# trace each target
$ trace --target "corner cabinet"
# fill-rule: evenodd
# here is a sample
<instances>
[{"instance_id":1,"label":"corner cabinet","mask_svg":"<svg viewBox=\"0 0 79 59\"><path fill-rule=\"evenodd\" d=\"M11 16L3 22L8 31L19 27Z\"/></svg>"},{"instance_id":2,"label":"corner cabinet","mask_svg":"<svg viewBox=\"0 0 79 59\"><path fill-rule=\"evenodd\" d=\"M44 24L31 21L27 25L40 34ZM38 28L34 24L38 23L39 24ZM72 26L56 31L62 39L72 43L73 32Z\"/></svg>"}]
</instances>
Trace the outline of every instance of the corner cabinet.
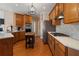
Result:
<instances>
[{"instance_id":1,"label":"corner cabinet","mask_svg":"<svg viewBox=\"0 0 79 59\"><path fill-rule=\"evenodd\" d=\"M79 7L78 9L79 5L78 7L79 4L75 3L65 3L64 6L64 22L65 24L72 23L79 22Z\"/></svg>"}]
</instances>

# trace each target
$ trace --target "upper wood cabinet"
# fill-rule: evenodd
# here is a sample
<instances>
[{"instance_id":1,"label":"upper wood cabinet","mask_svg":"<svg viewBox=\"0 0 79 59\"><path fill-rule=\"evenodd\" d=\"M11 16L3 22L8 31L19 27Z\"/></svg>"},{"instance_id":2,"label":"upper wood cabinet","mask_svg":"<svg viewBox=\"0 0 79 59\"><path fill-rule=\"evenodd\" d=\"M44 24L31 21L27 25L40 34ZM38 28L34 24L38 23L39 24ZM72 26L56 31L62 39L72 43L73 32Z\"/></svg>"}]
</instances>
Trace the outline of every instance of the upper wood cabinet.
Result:
<instances>
[{"instance_id":1,"label":"upper wood cabinet","mask_svg":"<svg viewBox=\"0 0 79 59\"><path fill-rule=\"evenodd\" d=\"M58 12L59 12L58 4L57 3L52 12L52 24L55 25L60 25L60 20L57 19L57 18L59 14Z\"/></svg>"},{"instance_id":2,"label":"upper wood cabinet","mask_svg":"<svg viewBox=\"0 0 79 59\"><path fill-rule=\"evenodd\" d=\"M28 15L25 15L25 24L32 23L32 16Z\"/></svg>"},{"instance_id":3,"label":"upper wood cabinet","mask_svg":"<svg viewBox=\"0 0 79 59\"><path fill-rule=\"evenodd\" d=\"M58 15L62 14L60 13L64 11L63 8L63 3L58 3Z\"/></svg>"},{"instance_id":4,"label":"upper wood cabinet","mask_svg":"<svg viewBox=\"0 0 79 59\"><path fill-rule=\"evenodd\" d=\"M25 26L24 25L24 15L20 14L15 14L16 16L16 26L21 27Z\"/></svg>"},{"instance_id":5,"label":"upper wood cabinet","mask_svg":"<svg viewBox=\"0 0 79 59\"><path fill-rule=\"evenodd\" d=\"M61 21L57 19L59 18L56 18L60 15L61 15L62 12L64 15L64 23L66 24L70 23L74 23L79 22L79 4L77 3L57 3L54 7L50 13L49 17L52 21L52 24L55 25L59 25Z\"/></svg>"},{"instance_id":6,"label":"upper wood cabinet","mask_svg":"<svg viewBox=\"0 0 79 59\"><path fill-rule=\"evenodd\" d=\"M70 23L78 22L79 20L79 15L78 4L76 3L68 3L64 4L64 23L67 23L65 24Z\"/></svg>"},{"instance_id":7,"label":"upper wood cabinet","mask_svg":"<svg viewBox=\"0 0 79 59\"><path fill-rule=\"evenodd\" d=\"M49 16L49 20L52 20L52 13L50 13Z\"/></svg>"}]
</instances>

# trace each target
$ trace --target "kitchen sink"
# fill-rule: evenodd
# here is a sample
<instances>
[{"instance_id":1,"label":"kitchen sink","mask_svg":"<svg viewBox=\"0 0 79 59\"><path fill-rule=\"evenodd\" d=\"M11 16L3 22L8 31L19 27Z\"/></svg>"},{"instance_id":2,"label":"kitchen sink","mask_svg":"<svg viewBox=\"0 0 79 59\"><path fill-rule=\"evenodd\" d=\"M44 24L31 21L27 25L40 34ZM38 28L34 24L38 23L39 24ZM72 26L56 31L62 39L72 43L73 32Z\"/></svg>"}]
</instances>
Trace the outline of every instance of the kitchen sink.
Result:
<instances>
[{"instance_id":1,"label":"kitchen sink","mask_svg":"<svg viewBox=\"0 0 79 59\"><path fill-rule=\"evenodd\" d=\"M57 36L64 36L68 37L70 36L62 33L51 33L52 35Z\"/></svg>"}]
</instances>

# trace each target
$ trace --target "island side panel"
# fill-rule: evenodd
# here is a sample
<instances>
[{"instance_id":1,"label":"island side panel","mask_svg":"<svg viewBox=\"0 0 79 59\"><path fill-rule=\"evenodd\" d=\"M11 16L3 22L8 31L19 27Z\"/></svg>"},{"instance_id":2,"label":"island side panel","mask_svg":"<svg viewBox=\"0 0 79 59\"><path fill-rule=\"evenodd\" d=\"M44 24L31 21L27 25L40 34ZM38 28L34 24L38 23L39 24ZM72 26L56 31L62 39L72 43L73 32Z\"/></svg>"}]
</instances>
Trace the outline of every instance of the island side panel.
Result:
<instances>
[{"instance_id":1,"label":"island side panel","mask_svg":"<svg viewBox=\"0 0 79 59\"><path fill-rule=\"evenodd\" d=\"M12 56L13 54L13 38L7 38L3 39L0 39L0 56Z\"/></svg>"}]
</instances>

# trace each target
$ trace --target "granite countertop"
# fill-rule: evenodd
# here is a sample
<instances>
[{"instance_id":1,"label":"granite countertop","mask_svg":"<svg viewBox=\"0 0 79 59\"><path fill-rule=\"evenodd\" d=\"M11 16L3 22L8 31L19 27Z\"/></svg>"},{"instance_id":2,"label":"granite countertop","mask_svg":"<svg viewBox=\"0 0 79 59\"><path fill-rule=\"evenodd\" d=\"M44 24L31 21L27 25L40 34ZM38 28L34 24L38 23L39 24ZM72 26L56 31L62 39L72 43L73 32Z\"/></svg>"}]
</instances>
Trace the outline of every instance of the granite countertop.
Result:
<instances>
[{"instance_id":1,"label":"granite countertop","mask_svg":"<svg viewBox=\"0 0 79 59\"><path fill-rule=\"evenodd\" d=\"M0 39L2 39L14 37L11 33L4 32L0 32Z\"/></svg>"},{"instance_id":2,"label":"granite countertop","mask_svg":"<svg viewBox=\"0 0 79 59\"><path fill-rule=\"evenodd\" d=\"M79 41L74 39L70 37L60 36L55 36L50 33L52 32L48 32L51 36L55 38L61 43L65 46L73 49L79 50Z\"/></svg>"}]
</instances>

